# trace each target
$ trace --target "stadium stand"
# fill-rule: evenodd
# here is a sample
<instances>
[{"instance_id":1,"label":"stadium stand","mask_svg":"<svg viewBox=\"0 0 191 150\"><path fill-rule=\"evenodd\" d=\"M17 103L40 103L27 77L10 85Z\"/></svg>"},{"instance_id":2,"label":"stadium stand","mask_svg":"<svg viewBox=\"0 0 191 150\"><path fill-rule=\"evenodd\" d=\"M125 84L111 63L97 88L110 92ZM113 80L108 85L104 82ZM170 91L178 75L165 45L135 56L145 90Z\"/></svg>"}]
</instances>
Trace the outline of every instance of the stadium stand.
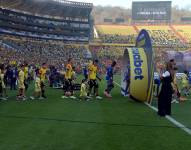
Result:
<instances>
[{"instance_id":1,"label":"stadium stand","mask_svg":"<svg viewBox=\"0 0 191 150\"><path fill-rule=\"evenodd\" d=\"M134 44L135 42L135 41L137 34L136 30L132 27L134 26L129 26L113 25L96 25L96 28L98 32L100 39L101 37L102 42L107 43L119 43L130 44Z\"/></svg>"},{"instance_id":2,"label":"stadium stand","mask_svg":"<svg viewBox=\"0 0 191 150\"><path fill-rule=\"evenodd\" d=\"M187 39L188 44L191 44L191 25L175 25L173 26L177 31L178 32L184 37L185 37L186 41Z\"/></svg>"},{"instance_id":3,"label":"stadium stand","mask_svg":"<svg viewBox=\"0 0 191 150\"><path fill-rule=\"evenodd\" d=\"M191 38L190 40L191 35L190 31L191 27L190 25L179 26L175 25L172 26L168 25L134 25L130 26L112 25L95 25L97 34L98 32L99 37L103 43L116 43L134 45L137 34L141 29L145 29L150 33L152 40L152 42L154 46L173 47L187 47L188 45L187 40L190 44Z\"/></svg>"},{"instance_id":4,"label":"stadium stand","mask_svg":"<svg viewBox=\"0 0 191 150\"><path fill-rule=\"evenodd\" d=\"M116 60L117 62L116 69L116 73L121 73L121 64L122 64L121 62L123 54L125 47L121 46L117 46L107 45L103 46L99 45L90 45L90 47L89 47L93 57L99 59L102 70L103 75L105 72L105 68L109 65L110 65L113 60Z\"/></svg>"},{"instance_id":5,"label":"stadium stand","mask_svg":"<svg viewBox=\"0 0 191 150\"><path fill-rule=\"evenodd\" d=\"M80 71L80 69L88 60L87 56L89 53L88 46L86 45L72 44L63 44L62 42L56 41L38 40L27 38L16 38L13 36L0 36L1 46L0 54L1 56L0 60L1 62L5 62L7 63L15 61L15 62L20 63L24 61L30 62L32 64L41 64L45 62L49 65L55 66L59 68L62 68L64 63L66 63L67 59L72 57L75 61L75 65Z\"/></svg>"},{"instance_id":6,"label":"stadium stand","mask_svg":"<svg viewBox=\"0 0 191 150\"><path fill-rule=\"evenodd\" d=\"M0 11L0 32L6 34L14 35L31 37L36 38L49 39L56 40L82 42L88 42L90 38L92 30L92 24L90 20L90 14L92 9L92 5L88 3L72 3L74 2L62 3L61 7L56 7L59 2L48 1L45 3L43 3L44 7L39 4L37 8L34 4L29 5L29 3L37 3L34 1L24 1L20 0L15 2L14 8L12 9L11 1L2 2L3 6L1 6ZM51 13L51 10L53 15L58 15L62 13L61 17L56 17L50 16L46 13ZM44 15L38 15L38 10L44 12ZM25 12L25 9L30 11L32 12ZM20 8L17 11L15 8ZM54 6L54 9L50 8ZM54 13L55 10L58 13ZM6 8L2 7L5 6ZM30 9L27 8L30 7Z\"/></svg>"},{"instance_id":7,"label":"stadium stand","mask_svg":"<svg viewBox=\"0 0 191 150\"><path fill-rule=\"evenodd\" d=\"M118 70L120 70L120 59L123 54L124 46L134 46L138 32L142 29L146 29L151 35L153 46L156 47L157 51L165 50L172 48L171 50L186 50L191 41L191 26L187 25L135 25L97 25L93 26L93 22L91 17L91 13L93 6L91 3L84 3L67 1L57 0L48 0L45 2L30 0L1 0L0 17L0 35L1 55L4 56L9 55L6 61L16 61L21 62L25 59L30 61L31 57L34 61L33 63L39 63L48 62L48 64L62 67L62 64L66 61L68 57L73 57L76 61L76 65L80 67L80 61L83 65L87 63L83 58L87 56L91 58L90 50L94 57L99 58L101 63L102 68L105 68L113 59L118 60ZM157 61L161 62L160 57L166 55L162 53L156 57ZM95 35L95 39L91 40L93 35ZM73 55L68 55L71 50ZM182 40L186 38L186 41ZM165 58L162 62L166 60Z\"/></svg>"},{"instance_id":8,"label":"stadium stand","mask_svg":"<svg viewBox=\"0 0 191 150\"><path fill-rule=\"evenodd\" d=\"M178 36L177 38L177 35L171 30L170 26L166 25L147 25L140 26L142 25L136 27L140 30L142 29L146 29L150 34L152 39L153 44L157 46L175 46L173 47L182 46L180 45L184 46L184 44Z\"/></svg>"},{"instance_id":9,"label":"stadium stand","mask_svg":"<svg viewBox=\"0 0 191 150\"><path fill-rule=\"evenodd\" d=\"M26 12L24 13L30 12L30 14L41 16L45 16L49 18L51 17L58 18L65 18L72 19L70 18L83 19L81 18L85 19L90 16L91 11L92 11L93 4L91 3L76 2L72 1L62 0L45 0L47 1L41 0L1 0L0 3L1 6L5 8L20 10L22 12Z\"/></svg>"}]
</instances>

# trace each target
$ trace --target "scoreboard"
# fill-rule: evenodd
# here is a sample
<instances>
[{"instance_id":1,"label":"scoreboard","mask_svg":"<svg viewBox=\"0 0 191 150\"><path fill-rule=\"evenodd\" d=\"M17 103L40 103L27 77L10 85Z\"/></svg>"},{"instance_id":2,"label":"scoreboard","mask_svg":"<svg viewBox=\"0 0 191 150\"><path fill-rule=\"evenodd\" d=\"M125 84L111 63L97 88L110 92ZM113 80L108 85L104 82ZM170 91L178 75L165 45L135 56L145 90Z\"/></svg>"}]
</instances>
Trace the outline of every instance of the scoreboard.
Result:
<instances>
[{"instance_id":1,"label":"scoreboard","mask_svg":"<svg viewBox=\"0 0 191 150\"><path fill-rule=\"evenodd\" d=\"M135 20L169 20L170 22L171 18L171 8L172 2L170 1L144 1L142 2L133 2L132 5L132 19Z\"/></svg>"}]
</instances>

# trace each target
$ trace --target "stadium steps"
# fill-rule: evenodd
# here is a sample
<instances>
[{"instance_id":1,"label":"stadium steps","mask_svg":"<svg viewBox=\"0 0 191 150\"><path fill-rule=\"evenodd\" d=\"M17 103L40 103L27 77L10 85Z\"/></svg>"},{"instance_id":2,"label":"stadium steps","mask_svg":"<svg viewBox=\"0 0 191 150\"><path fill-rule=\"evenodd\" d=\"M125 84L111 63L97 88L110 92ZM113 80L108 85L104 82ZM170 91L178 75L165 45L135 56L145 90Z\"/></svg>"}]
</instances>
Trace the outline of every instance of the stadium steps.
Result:
<instances>
[{"instance_id":1,"label":"stadium steps","mask_svg":"<svg viewBox=\"0 0 191 150\"><path fill-rule=\"evenodd\" d=\"M182 35L178 33L176 29L172 26L170 24L170 29L174 32L179 39L182 39L180 40L184 43L188 43L187 39L185 39Z\"/></svg>"}]
</instances>

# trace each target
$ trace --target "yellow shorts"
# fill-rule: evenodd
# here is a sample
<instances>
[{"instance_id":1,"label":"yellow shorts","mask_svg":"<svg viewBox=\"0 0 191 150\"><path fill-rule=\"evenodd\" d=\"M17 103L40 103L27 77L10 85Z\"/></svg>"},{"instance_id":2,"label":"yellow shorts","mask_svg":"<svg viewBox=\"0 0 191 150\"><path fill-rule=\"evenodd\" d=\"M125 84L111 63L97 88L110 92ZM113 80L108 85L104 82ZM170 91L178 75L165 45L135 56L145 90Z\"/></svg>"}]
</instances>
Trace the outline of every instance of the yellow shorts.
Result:
<instances>
[{"instance_id":1,"label":"yellow shorts","mask_svg":"<svg viewBox=\"0 0 191 150\"><path fill-rule=\"evenodd\" d=\"M35 88L35 92L41 92L41 89L39 88Z\"/></svg>"},{"instance_id":2,"label":"yellow shorts","mask_svg":"<svg viewBox=\"0 0 191 150\"><path fill-rule=\"evenodd\" d=\"M6 88L4 82L1 83L3 84L1 84L3 89L5 89Z\"/></svg>"},{"instance_id":3,"label":"yellow shorts","mask_svg":"<svg viewBox=\"0 0 191 150\"><path fill-rule=\"evenodd\" d=\"M87 97L87 92L81 92L80 95L80 97Z\"/></svg>"},{"instance_id":4,"label":"yellow shorts","mask_svg":"<svg viewBox=\"0 0 191 150\"><path fill-rule=\"evenodd\" d=\"M24 82L18 82L18 88L21 89L25 89L25 87Z\"/></svg>"}]
</instances>

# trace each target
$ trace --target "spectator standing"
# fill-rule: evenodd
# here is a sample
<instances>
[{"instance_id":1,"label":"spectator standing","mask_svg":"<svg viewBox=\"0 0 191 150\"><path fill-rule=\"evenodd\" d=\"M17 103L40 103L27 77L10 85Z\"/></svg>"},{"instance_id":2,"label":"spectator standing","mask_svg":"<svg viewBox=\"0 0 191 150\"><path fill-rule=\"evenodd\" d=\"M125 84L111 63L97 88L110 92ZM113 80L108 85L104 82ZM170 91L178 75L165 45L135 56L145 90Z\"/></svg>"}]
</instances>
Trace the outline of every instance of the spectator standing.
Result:
<instances>
[{"instance_id":1,"label":"spectator standing","mask_svg":"<svg viewBox=\"0 0 191 150\"><path fill-rule=\"evenodd\" d=\"M171 104L173 91L172 82L173 82L174 70L172 70L172 66L168 65L172 62L168 62L167 64L166 71L162 74L161 79L161 89L159 93L158 102L158 115L160 116L171 115Z\"/></svg>"}]
</instances>

